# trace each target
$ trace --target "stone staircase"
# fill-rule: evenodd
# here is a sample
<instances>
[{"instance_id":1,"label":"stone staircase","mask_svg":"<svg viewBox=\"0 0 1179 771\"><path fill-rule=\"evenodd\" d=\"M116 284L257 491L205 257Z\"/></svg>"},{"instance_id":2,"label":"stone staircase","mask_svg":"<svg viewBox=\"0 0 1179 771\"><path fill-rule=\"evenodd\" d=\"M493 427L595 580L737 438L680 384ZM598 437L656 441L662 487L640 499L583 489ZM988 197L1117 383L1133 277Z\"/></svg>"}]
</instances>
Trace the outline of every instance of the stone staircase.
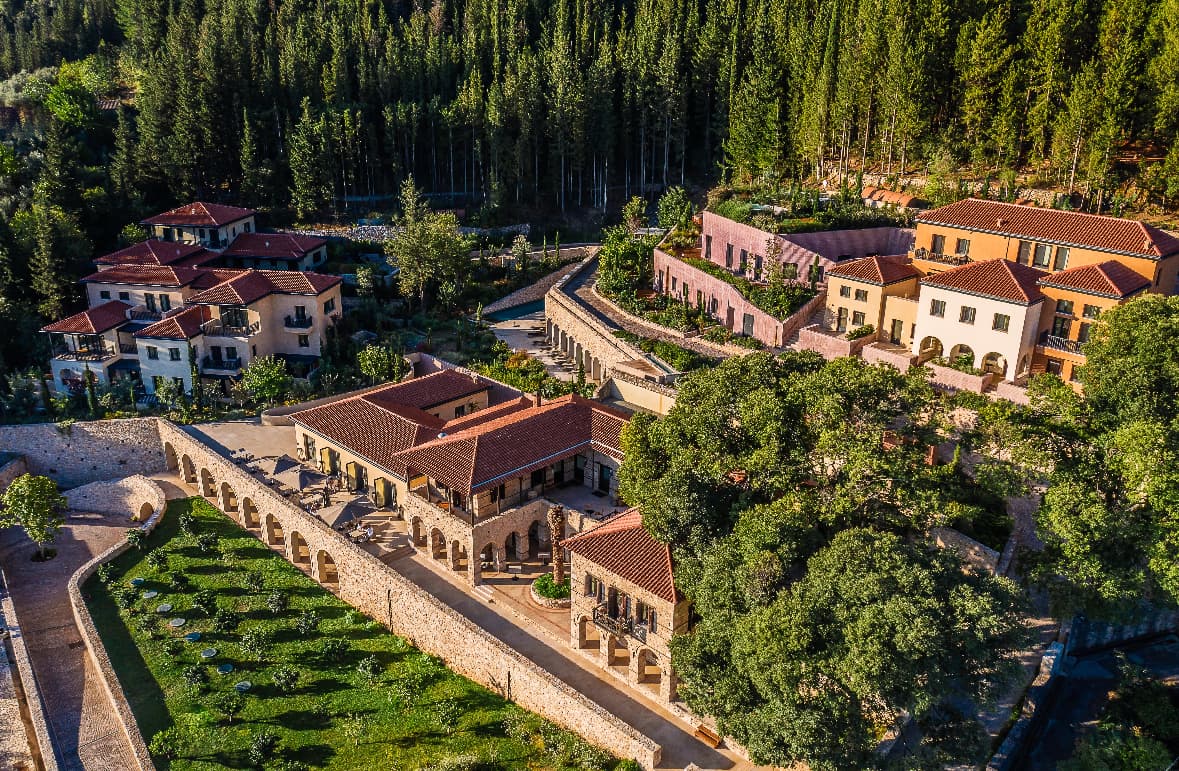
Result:
<instances>
[{"instance_id":1,"label":"stone staircase","mask_svg":"<svg viewBox=\"0 0 1179 771\"><path fill-rule=\"evenodd\" d=\"M481 584L472 588L472 594L481 599L489 603L494 602L494 590L492 586L485 584Z\"/></svg>"}]
</instances>

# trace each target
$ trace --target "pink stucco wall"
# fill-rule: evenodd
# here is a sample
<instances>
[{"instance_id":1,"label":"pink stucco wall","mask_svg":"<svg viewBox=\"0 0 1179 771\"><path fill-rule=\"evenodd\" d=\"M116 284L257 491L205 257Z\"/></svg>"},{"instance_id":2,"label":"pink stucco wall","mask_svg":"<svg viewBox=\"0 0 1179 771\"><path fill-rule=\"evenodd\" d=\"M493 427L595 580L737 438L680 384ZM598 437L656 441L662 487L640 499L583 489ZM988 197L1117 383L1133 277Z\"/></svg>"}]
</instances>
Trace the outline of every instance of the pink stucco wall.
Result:
<instances>
[{"instance_id":1,"label":"pink stucco wall","mask_svg":"<svg viewBox=\"0 0 1179 771\"><path fill-rule=\"evenodd\" d=\"M951 368L926 362L925 366L931 370L931 382L937 387L952 391L964 390L982 394L997 377L992 372L981 375L974 375Z\"/></svg>"},{"instance_id":2,"label":"pink stucco wall","mask_svg":"<svg viewBox=\"0 0 1179 771\"><path fill-rule=\"evenodd\" d=\"M866 347L861 351L861 355L865 362L872 364L888 364L905 373L913 364L917 357L907 351L881 345L872 344Z\"/></svg>"},{"instance_id":3,"label":"pink stucco wall","mask_svg":"<svg viewBox=\"0 0 1179 771\"><path fill-rule=\"evenodd\" d=\"M828 360L844 357L858 356L864 348L875 340L875 335L869 335L852 340L847 339L845 335L829 333L816 324L812 324L799 330L798 347L818 353Z\"/></svg>"}]
</instances>

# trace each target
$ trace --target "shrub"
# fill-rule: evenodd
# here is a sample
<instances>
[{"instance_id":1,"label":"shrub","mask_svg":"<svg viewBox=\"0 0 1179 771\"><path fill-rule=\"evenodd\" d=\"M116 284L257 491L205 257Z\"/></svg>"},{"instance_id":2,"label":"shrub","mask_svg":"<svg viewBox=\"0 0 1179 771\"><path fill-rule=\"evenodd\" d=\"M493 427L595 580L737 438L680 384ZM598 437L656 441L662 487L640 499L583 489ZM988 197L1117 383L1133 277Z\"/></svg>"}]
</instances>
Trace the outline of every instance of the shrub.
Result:
<instances>
[{"instance_id":1,"label":"shrub","mask_svg":"<svg viewBox=\"0 0 1179 771\"><path fill-rule=\"evenodd\" d=\"M223 609L218 609L213 617L213 628L215 632L222 634L228 633L234 631L240 623L242 619L240 614L231 610Z\"/></svg>"},{"instance_id":2,"label":"shrub","mask_svg":"<svg viewBox=\"0 0 1179 771\"><path fill-rule=\"evenodd\" d=\"M264 577L260 572L253 570L248 570L243 573L242 579L244 588L248 591L255 593L261 592L265 587L265 582Z\"/></svg>"},{"instance_id":3,"label":"shrub","mask_svg":"<svg viewBox=\"0 0 1179 771\"><path fill-rule=\"evenodd\" d=\"M427 767L428 771L477 771L485 766L482 760L476 755L464 754L445 758Z\"/></svg>"},{"instance_id":4,"label":"shrub","mask_svg":"<svg viewBox=\"0 0 1179 771\"><path fill-rule=\"evenodd\" d=\"M240 713L245 707L245 697L240 693L234 690L220 692L215 695L211 701L211 706L231 724L234 717Z\"/></svg>"},{"instance_id":5,"label":"shrub","mask_svg":"<svg viewBox=\"0 0 1179 771\"><path fill-rule=\"evenodd\" d=\"M204 553L211 553L215 551L218 544L219 538L216 533L207 532L200 534L197 538L197 545L200 551Z\"/></svg>"},{"instance_id":6,"label":"shrub","mask_svg":"<svg viewBox=\"0 0 1179 771\"><path fill-rule=\"evenodd\" d=\"M97 568L96 574L100 583L105 585L110 584L113 578L113 566L109 563L104 563Z\"/></svg>"},{"instance_id":7,"label":"shrub","mask_svg":"<svg viewBox=\"0 0 1179 771\"><path fill-rule=\"evenodd\" d=\"M369 655L364 658L358 663L357 670L363 677L371 682L377 678L383 671L383 667L378 658L374 655Z\"/></svg>"},{"instance_id":8,"label":"shrub","mask_svg":"<svg viewBox=\"0 0 1179 771\"><path fill-rule=\"evenodd\" d=\"M126 538L129 544L135 548L142 549L145 539L145 534L140 528L131 528L126 533Z\"/></svg>"},{"instance_id":9,"label":"shrub","mask_svg":"<svg viewBox=\"0 0 1179 771\"><path fill-rule=\"evenodd\" d=\"M624 759L617 764L614 771L643 771L643 767L636 760L630 759Z\"/></svg>"},{"instance_id":10,"label":"shrub","mask_svg":"<svg viewBox=\"0 0 1179 771\"><path fill-rule=\"evenodd\" d=\"M285 694L292 693L297 686L300 676L298 670L293 667L287 666L283 666L276 669L273 674L273 680L276 688L281 692Z\"/></svg>"},{"instance_id":11,"label":"shrub","mask_svg":"<svg viewBox=\"0 0 1179 771\"><path fill-rule=\"evenodd\" d=\"M301 614L295 622L295 626L300 635L305 637L313 633L318 631L318 627L321 620L319 616L314 610L308 609Z\"/></svg>"},{"instance_id":12,"label":"shrub","mask_svg":"<svg viewBox=\"0 0 1179 771\"><path fill-rule=\"evenodd\" d=\"M513 709L503 718L502 723L505 734L509 737L525 743L531 743L537 732L536 721L532 716L522 710Z\"/></svg>"},{"instance_id":13,"label":"shrub","mask_svg":"<svg viewBox=\"0 0 1179 771\"><path fill-rule=\"evenodd\" d=\"M447 699L438 702L434 708L434 717L438 724L448 735L453 733L458 727L458 723L462 715L462 710L459 704L453 700Z\"/></svg>"},{"instance_id":14,"label":"shrub","mask_svg":"<svg viewBox=\"0 0 1179 771\"><path fill-rule=\"evenodd\" d=\"M346 641L336 638L326 638L321 644L319 653L322 660L327 663L340 663L347 657L350 647Z\"/></svg>"},{"instance_id":15,"label":"shrub","mask_svg":"<svg viewBox=\"0 0 1179 771\"><path fill-rule=\"evenodd\" d=\"M204 666L200 665L190 665L183 669L181 675L183 681L192 691L200 691L208 679L208 675Z\"/></svg>"},{"instance_id":16,"label":"shrub","mask_svg":"<svg viewBox=\"0 0 1179 771\"><path fill-rule=\"evenodd\" d=\"M253 735L250 742L250 746L247 754L250 762L256 766L261 766L273 757L278 749L279 737L274 733L263 731Z\"/></svg>"},{"instance_id":17,"label":"shrub","mask_svg":"<svg viewBox=\"0 0 1179 771\"><path fill-rule=\"evenodd\" d=\"M202 612L207 616L212 616L216 611L216 593L211 590L202 590L195 593L192 599L192 607Z\"/></svg>"},{"instance_id":18,"label":"shrub","mask_svg":"<svg viewBox=\"0 0 1179 771\"><path fill-rule=\"evenodd\" d=\"M273 639L271 634L268 630L261 628L253 628L244 632L241 637L241 645L242 649L259 660L264 660L269 652L273 643Z\"/></svg>"},{"instance_id":19,"label":"shrub","mask_svg":"<svg viewBox=\"0 0 1179 771\"><path fill-rule=\"evenodd\" d=\"M168 558L166 552L159 548L151 550L147 555L146 561L152 568L158 571L161 571L167 568Z\"/></svg>"},{"instance_id":20,"label":"shrub","mask_svg":"<svg viewBox=\"0 0 1179 771\"><path fill-rule=\"evenodd\" d=\"M173 657L176 657L182 654L184 650L184 644L180 639L171 638L166 641L164 645L164 649L167 654Z\"/></svg>"},{"instance_id":21,"label":"shrub","mask_svg":"<svg viewBox=\"0 0 1179 771\"><path fill-rule=\"evenodd\" d=\"M135 627L141 633L151 638L154 638L158 625L158 617L153 614L145 614L135 618Z\"/></svg>"},{"instance_id":22,"label":"shrub","mask_svg":"<svg viewBox=\"0 0 1179 771\"><path fill-rule=\"evenodd\" d=\"M190 582L187 576L182 573L177 572L169 573L169 588L175 592L184 592L189 588Z\"/></svg>"},{"instance_id":23,"label":"shrub","mask_svg":"<svg viewBox=\"0 0 1179 771\"><path fill-rule=\"evenodd\" d=\"M855 328L846 333L846 339L853 340L869 336L875 333L874 325L869 324Z\"/></svg>"},{"instance_id":24,"label":"shrub","mask_svg":"<svg viewBox=\"0 0 1179 771\"><path fill-rule=\"evenodd\" d=\"M555 584L551 573L545 573L538 577L534 582L533 586L537 594L542 597L550 599L566 599L570 597L570 578L567 576L561 584Z\"/></svg>"},{"instance_id":25,"label":"shrub","mask_svg":"<svg viewBox=\"0 0 1179 771\"><path fill-rule=\"evenodd\" d=\"M160 731L154 734L151 739L149 745L149 750L152 755L161 758L169 760L177 758L179 754L179 738L177 728L172 727Z\"/></svg>"},{"instance_id":26,"label":"shrub","mask_svg":"<svg viewBox=\"0 0 1179 771\"><path fill-rule=\"evenodd\" d=\"M193 514L189 511L183 511L178 518L178 526L183 533L190 536L195 535L196 531L196 520Z\"/></svg>"},{"instance_id":27,"label":"shrub","mask_svg":"<svg viewBox=\"0 0 1179 771\"><path fill-rule=\"evenodd\" d=\"M266 606L274 615L278 615L287 609L289 603L289 599L286 593L277 590L269 593L266 599Z\"/></svg>"},{"instance_id":28,"label":"shrub","mask_svg":"<svg viewBox=\"0 0 1179 771\"><path fill-rule=\"evenodd\" d=\"M131 607L135 602L137 595L136 591L129 587L123 586L117 586L111 590L111 596L119 608L125 610Z\"/></svg>"}]
</instances>

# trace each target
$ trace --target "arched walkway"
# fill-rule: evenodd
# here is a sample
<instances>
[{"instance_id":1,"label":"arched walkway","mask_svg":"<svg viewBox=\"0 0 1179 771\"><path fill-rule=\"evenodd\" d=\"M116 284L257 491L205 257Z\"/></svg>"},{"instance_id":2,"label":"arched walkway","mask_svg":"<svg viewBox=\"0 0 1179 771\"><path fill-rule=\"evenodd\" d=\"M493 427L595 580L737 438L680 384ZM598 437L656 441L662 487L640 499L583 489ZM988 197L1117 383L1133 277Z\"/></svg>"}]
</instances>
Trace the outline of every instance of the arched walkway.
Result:
<instances>
[{"instance_id":1,"label":"arched walkway","mask_svg":"<svg viewBox=\"0 0 1179 771\"><path fill-rule=\"evenodd\" d=\"M955 363L960 360L964 360L969 357L970 366L975 366L975 354L973 350L970 346L963 344L957 344L950 351L949 359L951 363Z\"/></svg>"},{"instance_id":2,"label":"arched walkway","mask_svg":"<svg viewBox=\"0 0 1179 771\"><path fill-rule=\"evenodd\" d=\"M630 653L624 640L619 639L616 635L605 631L602 636L605 641L605 662L607 666L620 667L624 669L629 668L630 660Z\"/></svg>"},{"instance_id":3,"label":"arched walkway","mask_svg":"<svg viewBox=\"0 0 1179 771\"><path fill-rule=\"evenodd\" d=\"M258 529L260 525L258 512L253 500L246 496L242 501L242 515L243 524L246 528L253 529Z\"/></svg>"},{"instance_id":4,"label":"arched walkway","mask_svg":"<svg viewBox=\"0 0 1179 771\"><path fill-rule=\"evenodd\" d=\"M982 362L982 369L984 372L993 373L1001 377L1005 377L1007 370L1007 362L1004 356L995 352L991 352L984 356Z\"/></svg>"},{"instance_id":5,"label":"arched walkway","mask_svg":"<svg viewBox=\"0 0 1179 771\"><path fill-rule=\"evenodd\" d=\"M200 489L202 496L209 498L215 497L216 493L214 479L210 471L206 468L201 468L200 473Z\"/></svg>"},{"instance_id":6,"label":"arched walkway","mask_svg":"<svg viewBox=\"0 0 1179 771\"><path fill-rule=\"evenodd\" d=\"M409 533L412 545L416 547L424 547L427 545L425 528L422 518L416 516L411 518L410 523L410 531Z\"/></svg>"},{"instance_id":7,"label":"arched walkway","mask_svg":"<svg viewBox=\"0 0 1179 771\"><path fill-rule=\"evenodd\" d=\"M181 466L182 478L185 483L193 485L197 482L197 475L194 463L186 453L181 459Z\"/></svg>"},{"instance_id":8,"label":"arched walkway","mask_svg":"<svg viewBox=\"0 0 1179 771\"><path fill-rule=\"evenodd\" d=\"M943 346L941 342L937 337L929 336L922 340L919 347L918 358L919 362L923 363L930 360L940 358L943 353Z\"/></svg>"},{"instance_id":9,"label":"arched walkway","mask_svg":"<svg viewBox=\"0 0 1179 771\"><path fill-rule=\"evenodd\" d=\"M445 536L440 529L434 528L430 534L430 543L431 557L435 559L442 560L446 558L447 554L447 544Z\"/></svg>"},{"instance_id":10,"label":"arched walkway","mask_svg":"<svg viewBox=\"0 0 1179 771\"><path fill-rule=\"evenodd\" d=\"M641 648L635 655L635 680L636 684L653 687L657 692L662 679L662 670L659 664L659 660L655 653L647 648Z\"/></svg>"},{"instance_id":11,"label":"arched walkway","mask_svg":"<svg viewBox=\"0 0 1179 771\"><path fill-rule=\"evenodd\" d=\"M576 626L576 648L583 650L599 650L601 642L601 636L597 628L589 617L584 615L579 617Z\"/></svg>"},{"instance_id":12,"label":"arched walkway","mask_svg":"<svg viewBox=\"0 0 1179 771\"><path fill-rule=\"evenodd\" d=\"M227 482L223 482L220 487L220 504L223 511L227 514L235 514L238 510L238 503L235 491Z\"/></svg>"},{"instance_id":13,"label":"arched walkway","mask_svg":"<svg viewBox=\"0 0 1179 771\"><path fill-rule=\"evenodd\" d=\"M137 518L138 521L145 521L151 517L154 512L154 506L149 502L144 502L140 507Z\"/></svg>"},{"instance_id":14,"label":"arched walkway","mask_svg":"<svg viewBox=\"0 0 1179 771\"><path fill-rule=\"evenodd\" d=\"M285 546L285 535L281 524L277 518L272 514L269 513L265 515L264 527L266 543L272 546Z\"/></svg>"},{"instance_id":15,"label":"arched walkway","mask_svg":"<svg viewBox=\"0 0 1179 771\"><path fill-rule=\"evenodd\" d=\"M169 442L164 442L164 451L167 471L179 471L179 460L174 446Z\"/></svg>"},{"instance_id":16,"label":"arched walkway","mask_svg":"<svg viewBox=\"0 0 1179 771\"><path fill-rule=\"evenodd\" d=\"M315 560L315 578L319 583L327 585L338 585L339 581L338 571L334 560L329 553L322 549L317 552Z\"/></svg>"},{"instance_id":17,"label":"arched walkway","mask_svg":"<svg viewBox=\"0 0 1179 771\"><path fill-rule=\"evenodd\" d=\"M290 540L288 551L288 557L295 565L311 566L311 555L307 543L301 534L296 531L291 531Z\"/></svg>"}]
</instances>

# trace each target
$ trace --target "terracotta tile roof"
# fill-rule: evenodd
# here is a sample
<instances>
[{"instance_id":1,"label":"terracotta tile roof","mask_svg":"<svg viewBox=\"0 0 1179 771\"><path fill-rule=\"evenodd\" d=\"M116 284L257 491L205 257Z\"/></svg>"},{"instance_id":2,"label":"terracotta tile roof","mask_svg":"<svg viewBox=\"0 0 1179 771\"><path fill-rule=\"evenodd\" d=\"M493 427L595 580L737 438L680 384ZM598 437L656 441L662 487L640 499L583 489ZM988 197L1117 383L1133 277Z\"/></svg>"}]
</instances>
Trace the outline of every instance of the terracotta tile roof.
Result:
<instances>
[{"instance_id":1,"label":"terracotta tile roof","mask_svg":"<svg viewBox=\"0 0 1179 771\"><path fill-rule=\"evenodd\" d=\"M491 406L447 421L443 428L448 433L455 433L528 408L533 407L533 403L528 397L522 396L516 399Z\"/></svg>"},{"instance_id":2,"label":"terracotta tile roof","mask_svg":"<svg viewBox=\"0 0 1179 771\"><path fill-rule=\"evenodd\" d=\"M1152 284L1150 280L1118 262L1110 260L1099 264L1074 267L1047 276L1039 280L1039 285L1068 289L1090 294L1114 298L1123 298L1147 288Z\"/></svg>"},{"instance_id":3,"label":"terracotta tile roof","mask_svg":"<svg viewBox=\"0 0 1179 771\"><path fill-rule=\"evenodd\" d=\"M924 285L930 285L1021 304L1030 304L1041 300L1043 296L1037 285L1038 280L1046 275L1045 271L1002 259L996 259L971 263L927 276L920 282Z\"/></svg>"},{"instance_id":4,"label":"terracotta tile roof","mask_svg":"<svg viewBox=\"0 0 1179 771\"><path fill-rule=\"evenodd\" d=\"M846 278L876 285L885 285L920 276L920 272L913 267L907 257L900 255L891 256L870 256L839 264L828 270L828 275Z\"/></svg>"},{"instance_id":5,"label":"terracotta tile roof","mask_svg":"<svg viewBox=\"0 0 1179 771\"><path fill-rule=\"evenodd\" d=\"M97 334L119 326L128 321L127 312L132 306L127 303L117 300L112 300L73 315L43 327L40 331L47 332L82 334Z\"/></svg>"},{"instance_id":6,"label":"terracotta tile roof","mask_svg":"<svg viewBox=\"0 0 1179 771\"><path fill-rule=\"evenodd\" d=\"M1156 227L1134 220L976 199L966 199L917 215L917 222L962 228L1032 240L1152 258L1165 257L1179 252L1179 238Z\"/></svg>"},{"instance_id":7,"label":"terracotta tile roof","mask_svg":"<svg viewBox=\"0 0 1179 771\"><path fill-rule=\"evenodd\" d=\"M80 280L86 282L175 287L189 286L202 276L203 271L199 268L171 265L126 264L114 266L89 275Z\"/></svg>"},{"instance_id":8,"label":"terracotta tile roof","mask_svg":"<svg viewBox=\"0 0 1179 771\"><path fill-rule=\"evenodd\" d=\"M490 384L453 370L448 369L392 385L386 388L370 392L363 397L381 407L389 408L399 405L404 405L422 410L427 410L450 401L477 394L490 389Z\"/></svg>"},{"instance_id":9,"label":"terracotta tile roof","mask_svg":"<svg viewBox=\"0 0 1179 771\"><path fill-rule=\"evenodd\" d=\"M179 312L165 318L135 333L134 337L187 340L191 339L201 333L201 325L211 319L211 310L206 306L188 306Z\"/></svg>"},{"instance_id":10,"label":"terracotta tile roof","mask_svg":"<svg viewBox=\"0 0 1179 771\"><path fill-rule=\"evenodd\" d=\"M318 237L277 233L244 233L237 236L226 250L222 252L223 256L300 260L308 253L326 244L326 239Z\"/></svg>"},{"instance_id":11,"label":"terracotta tile roof","mask_svg":"<svg viewBox=\"0 0 1179 771\"><path fill-rule=\"evenodd\" d=\"M679 596L674 586L672 560L668 546L659 542L644 529L639 510L630 509L606 520L593 529L566 539L560 543L575 555L672 603L676 602Z\"/></svg>"},{"instance_id":12,"label":"terracotta tile roof","mask_svg":"<svg viewBox=\"0 0 1179 771\"><path fill-rule=\"evenodd\" d=\"M171 226L216 227L234 222L255 214L256 210L218 204L199 202L193 202L153 216L142 221L142 224Z\"/></svg>"},{"instance_id":13,"label":"terracotta tile roof","mask_svg":"<svg viewBox=\"0 0 1179 771\"><path fill-rule=\"evenodd\" d=\"M189 266L206 262L216 259L218 255L197 244L188 244L151 239L130 246L112 253L98 257L93 261L99 265L166 265L181 264Z\"/></svg>"},{"instance_id":14,"label":"terracotta tile roof","mask_svg":"<svg viewBox=\"0 0 1179 771\"><path fill-rule=\"evenodd\" d=\"M402 452L399 457L409 469L426 474L453 489L469 494L497 485L510 476L523 475L590 446L621 459L620 433L627 420L625 413L581 397L570 395L545 404L515 411L454 433L449 433L420 446Z\"/></svg>"},{"instance_id":15,"label":"terracotta tile roof","mask_svg":"<svg viewBox=\"0 0 1179 771\"><path fill-rule=\"evenodd\" d=\"M290 271L243 270L224 273L225 279L188 299L189 303L226 305L237 304L248 304L270 294L317 295L340 283L341 277L321 274Z\"/></svg>"},{"instance_id":16,"label":"terracotta tile roof","mask_svg":"<svg viewBox=\"0 0 1179 771\"><path fill-rule=\"evenodd\" d=\"M444 422L418 409L416 420L379 406L362 395L294 413L291 417L293 421L314 431L335 443L393 473L405 477L404 465L396 457L398 452L435 438Z\"/></svg>"},{"instance_id":17,"label":"terracotta tile roof","mask_svg":"<svg viewBox=\"0 0 1179 771\"><path fill-rule=\"evenodd\" d=\"M913 195L870 186L864 186L861 190L861 198L864 200L870 200L892 205L903 207L909 207L914 205L919 199Z\"/></svg>"}]
</instances>

